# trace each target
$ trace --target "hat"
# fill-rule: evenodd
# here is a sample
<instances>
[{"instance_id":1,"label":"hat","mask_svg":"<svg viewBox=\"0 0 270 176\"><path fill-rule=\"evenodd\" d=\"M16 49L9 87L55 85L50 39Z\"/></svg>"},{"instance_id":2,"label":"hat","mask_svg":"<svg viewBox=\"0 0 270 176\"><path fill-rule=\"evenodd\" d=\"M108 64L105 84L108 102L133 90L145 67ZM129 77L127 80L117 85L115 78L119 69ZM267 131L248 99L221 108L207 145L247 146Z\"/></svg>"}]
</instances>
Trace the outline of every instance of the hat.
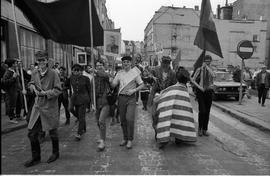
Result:
<instances>
[{"instance_id":1,"label":"hat","mask_svg":"<svg viewBox=\"0 0 270 176\"><path fill-rule=\"evenodd\" d=\"M162 60L163 63L170 63L171 62L171 58L168 56L163 56L161 60Z\"/></svg>"},{"instance_id":2,"label":"hat","mask_svg":"<svg viewBox=\"0 0 270 176\"><path fill-rule=\"evenodd\" d=\"M37 60L46 58L47 60L48 58L48 53L45 51L37 51L35 54L35 56Z\"/></svg>"},{"instance_id":3,"label":"hat","mask_svg":"<svg viewBox=\"0 0 270 176\"><path fill-rule=\"evenodd\" d=\"M204 60L204 62L209 61L211 62L212 61L212 57L209 55L205 55Z\"/></svg>"},{"instance_id":4,"label":"hat","mask_svg":"<svg viewBox=\"0 0 270 176\"><path fill-rule=\"evenodd\" d=\"M122 61L126 60L131 61L133 59L129 56L125 56L121 58Z\"/></svg>"},{"instance_id":5,"label":"hat","mask_svg":"<svg viewBox=\"0 0 270 176\"><path fill-rule=\"evenodd\" d=\"M77 64L75 64L72 66L72 70L75 69L83 70L81 69L83 69L81 65Z\"/></svg>"}]
</instances>

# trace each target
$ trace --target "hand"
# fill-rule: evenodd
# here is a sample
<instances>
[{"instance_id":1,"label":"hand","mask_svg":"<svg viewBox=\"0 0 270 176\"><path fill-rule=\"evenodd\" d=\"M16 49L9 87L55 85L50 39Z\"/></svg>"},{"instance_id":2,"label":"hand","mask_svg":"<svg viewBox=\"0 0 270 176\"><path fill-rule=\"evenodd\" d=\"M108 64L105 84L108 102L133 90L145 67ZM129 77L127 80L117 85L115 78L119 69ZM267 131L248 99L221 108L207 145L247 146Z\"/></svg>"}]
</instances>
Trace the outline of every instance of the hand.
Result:
<instances>
[{"instance_id":1,"label":"hand","mask_svg":"<svg viewBox=\"0 0 270 176\"><path fill-rule=\"evenodd\" d=\"M15 79L18 75L16 72L14 72L13 76Z\"/></svg>"},{"instance_id":2,"label":"hand","mask_svg":"<svg viewBox=\"0 0 270 176\"><path fill-rule=\"evenodd\" d=\"M30 84L29 88L31 92L34 92L35 86L32 84Z\"/></svg>"},{"instance_id":3,"label":"hand","mask_svg":"<svg viewBox=\"0 0 270 176\"><path fill-rule=\"evenodd\" d=\"M91 110L92 109L94 111L96 111L96 109L94 105L92 104Z\"/></svg>"},{"instance_id":4,"label":"hand","mask_svg":"<svg viewBox=\"0 0 270 176\"><path fill-rule=\"evenodd\" d=\"M135 89L131 89L127 91L127 95L131 95L135 93L137 91Z\"/></svg>"},{"instance_id":5,"label":"hand","mask_svg":"<svg viewBox=\"0 0 270 176\"><path fill-rule=\"evenodd\" d=\"M25 96L27 92L24 88L22 91L23 96L24 94Z\"/></svg>"},{"instance_id":6,"label":"hand","mask_svg":"<svg viewBox=\"0 0 270 176\"><path fill-rule=\"evenodd\" d=\"M39 95L42 96L46 95L46 92L42 90L42 91L39 92Z\"/></svg>"}]
</instances>

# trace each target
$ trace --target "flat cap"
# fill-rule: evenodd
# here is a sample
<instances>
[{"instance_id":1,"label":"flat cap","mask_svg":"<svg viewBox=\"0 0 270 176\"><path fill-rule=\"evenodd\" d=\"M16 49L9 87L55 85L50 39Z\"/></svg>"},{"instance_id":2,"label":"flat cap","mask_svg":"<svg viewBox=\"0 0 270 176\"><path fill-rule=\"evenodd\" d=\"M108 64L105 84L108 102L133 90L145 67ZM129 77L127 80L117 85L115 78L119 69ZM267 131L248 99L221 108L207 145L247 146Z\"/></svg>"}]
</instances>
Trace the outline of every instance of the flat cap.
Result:
<instances>
[{"instance_id":1,"label":"flat cap","mask_svg":"<svg viewBox=\"0 0 270 176\"><path fill-rule=\"evenodd\" d=\"M45 51L37 51L35 54L35 56L37 60L45 57L46 58L48 58L48 53Z\"/></svg>"},{"instance_id":2,"label":"flat cap","mask_svg":"<svg viewBox=\"0 0 270 176\"><path fill-rule=\"evenodd\" d=\"M133 59L129 56L125 56L121 58L122 61L127 60L131 61Z\"/></svg>"},{"instance_id":3,"label":"flat cap","mask_svg":"<svg viewBox=\"0 0 270 176\"><path fill-rule=\"evenodd\" d=\"M171 62L171 58L168 56L163 56L161 60L162 60L163 64L165 62L166 63L170 63Z\"/></svg>"}]
</instances>

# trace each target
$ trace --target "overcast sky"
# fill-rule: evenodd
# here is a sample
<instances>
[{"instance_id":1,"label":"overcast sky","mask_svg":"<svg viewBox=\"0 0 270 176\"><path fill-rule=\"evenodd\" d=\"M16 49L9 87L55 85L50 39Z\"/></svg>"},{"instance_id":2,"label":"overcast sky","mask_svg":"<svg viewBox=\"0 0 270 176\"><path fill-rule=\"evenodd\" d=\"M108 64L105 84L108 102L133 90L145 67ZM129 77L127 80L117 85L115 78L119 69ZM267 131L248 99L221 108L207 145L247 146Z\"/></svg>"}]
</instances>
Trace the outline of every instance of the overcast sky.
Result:
<instances>
[{"instance_id":1,"label":"overcast sky","mask_svg":"<svg viewBox=\"0 0 270 176\"><path fill-rule=\"evenodd\" d=\"M153 16L155 12L162 6L169 6L173 5L175 7L181 7L185 6L188 8L194 8L195 5L201 5L201 0L106 0L106 5L108 13L109 18L113 20L115 24L115 28L121 28L122 40L126 40L143 41L144 34L144 30L146 26ZM215 15L216 11L217 4L225 5L226 0L210 0L211 2L212 10ZM233 2L236 0L228 0L228 4Z\"/></svg>"}]
</instances>

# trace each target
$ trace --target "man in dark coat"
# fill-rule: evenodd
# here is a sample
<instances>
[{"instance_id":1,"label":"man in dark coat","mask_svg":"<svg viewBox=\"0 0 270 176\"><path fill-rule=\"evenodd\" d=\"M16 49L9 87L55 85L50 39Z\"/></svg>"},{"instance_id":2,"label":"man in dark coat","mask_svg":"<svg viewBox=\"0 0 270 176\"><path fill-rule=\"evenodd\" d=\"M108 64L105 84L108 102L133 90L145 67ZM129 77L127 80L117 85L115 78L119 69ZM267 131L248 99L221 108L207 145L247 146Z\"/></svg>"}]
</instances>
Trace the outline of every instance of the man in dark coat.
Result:
<instances>
[{"instance_id":1,"label":"man in dark coat","mask_svg":"<svg viewBox=\"0 0 270 176\"><path fill-rule=\"evenodd\" d=\"M153 71L152 69L152 75L155 81L151 90L148 100L148 103L151 107L152 105L152 118L153 122L152 125L154 129L156 129L157 121L156 110L156 106L157 104L153 101L156 93L160 93L160 92L168 87L177 83L177 81L175 73L170 67L171 59L169 56L163 56L162 59L161 66L156 67Z\"/></svg>"},{"instance_id":2,"label":"man in dark coat","mask_svg":"<svg viewBox=\"0 0 270 176\"><path fill-rule=\"evenodd\" d=\"M258 92L258 101L259 105L261 103L262 106L265 106L265 102L267 94L270 84L270 73L266 71L266 66L263 66L261 70L261 72L259 72L256 76L256 85Z\"/></svg>"},{"instance_id":3,"label":"man in dark coat","mask_svg":"<svg viewBox=\"0 0 270 176\"><path fill-rule=\"evenodd\" d=\"M20 77L18 71L18 65L17 60L13 59L8 59L4 62L7 64L8 68L5 73L1 82L7 94L7 98L8 108L9 106L8 115L11 123L18 123L16 119L20 117L22 101L22 96L21 92L22 90L22 86L20 82ZM14 112L16 108L16 114L15 116Z\"/></svg>"},{"instance_id":4,"label":"man in dark coat","mask_svg":"<svg viewBox=\"0 0 270 176\"><path fill-rule=\"evenodd\" d=\"M59 123L58 101L58 97L61 92L61 87L60 80L58 74L53 70L48 67L48 54L43 51L38 51L35 55L37 61L39 65L39 69L34 71L31 76L30 89L33 92L35 92L36 96L35 102L32 109L28 125L29 130L28 134L31 144L32 159L31 159L24 164L25 167L33 166L39 163L41 159L40 154L40 143L38 137L41 131L48 131L52 142L52 154L47 161L47 163L51 163L59 158L59 142L57 130Z\"/></svg>"},{"instance_id":5,"label":"man in dark coat","mask_svg":"<svg viewBox=\"0 0 270 176\"><path fill-rule=\"evenodd\" d=\"M82 75L82 73L81 73L83 69L79 64L76 64L72 66L72 72L73 72L69 79L72 92L72 94L70 104L70 112L77 118L79 122L77 134L76 133L75 138L78 142L81 138L82 134L86 132L86 123L85 118L86 112L86 108L90 102L91 98L91 88L90 81L88 77Z\"/></svg>"}]
</instances>

